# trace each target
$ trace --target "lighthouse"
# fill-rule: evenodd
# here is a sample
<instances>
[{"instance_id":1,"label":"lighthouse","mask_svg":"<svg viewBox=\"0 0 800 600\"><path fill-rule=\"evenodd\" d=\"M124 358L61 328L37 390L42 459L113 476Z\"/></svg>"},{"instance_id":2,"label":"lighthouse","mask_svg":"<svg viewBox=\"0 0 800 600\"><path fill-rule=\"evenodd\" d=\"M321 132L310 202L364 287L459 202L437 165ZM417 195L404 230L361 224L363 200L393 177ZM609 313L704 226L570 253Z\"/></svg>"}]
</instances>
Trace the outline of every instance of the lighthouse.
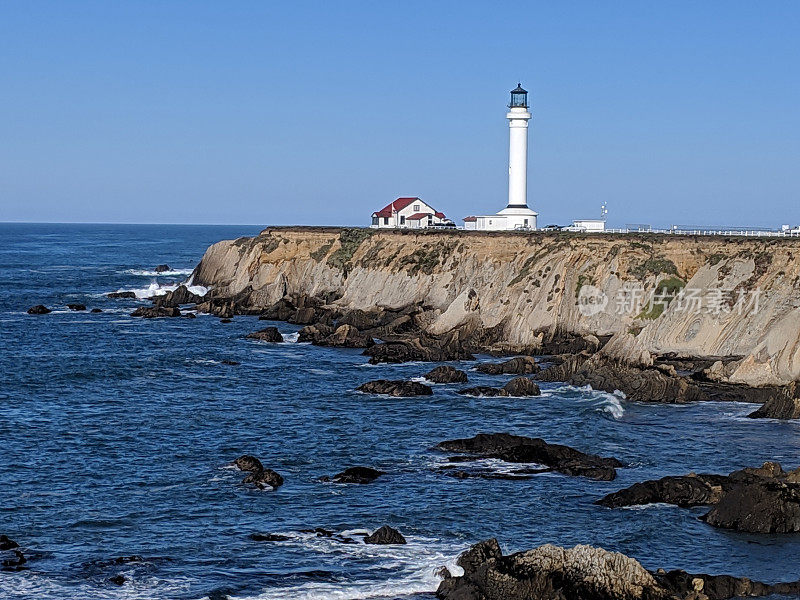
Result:
<instances>
[{"instance_id":1,"label":"lighthouse","mask_svg":"<svg viewBox=\"0 0 800 600\"><path fill-rule=\"evenodd\" d=\"M528 122L531 118L526 91L519 82L517 87L511 91L511 99L506 116L509 126L509 163L508 202L506 207L494 215L467 217L476 224L473 228L483 230L536 230L538 213L530 209L527 203L527 160Z\"/></svg>"},{"instance_id":2,"label":"lighthouse","mask_svg":"<svg viewBox=\"0 0 800 600\"><path fill-rule=\"evenodd\" d=\"M509 123L509 169L508 208L527 208L527 158L528 124L531 115L528 110L527 91L518 84L517 88L511 91L511 101L509 105L509 111L506 116Z\"/></svg>"}]
</instances>

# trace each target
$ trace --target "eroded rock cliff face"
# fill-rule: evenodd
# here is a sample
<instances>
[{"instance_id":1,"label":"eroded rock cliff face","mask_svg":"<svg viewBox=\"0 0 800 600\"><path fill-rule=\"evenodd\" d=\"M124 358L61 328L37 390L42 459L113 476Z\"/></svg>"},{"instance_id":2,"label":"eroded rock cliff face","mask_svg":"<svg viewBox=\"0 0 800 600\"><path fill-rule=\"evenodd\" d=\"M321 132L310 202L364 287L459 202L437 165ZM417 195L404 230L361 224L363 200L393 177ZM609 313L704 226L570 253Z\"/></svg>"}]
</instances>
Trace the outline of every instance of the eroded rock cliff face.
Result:
<instances>
[{"instance_id":1,"label":"eroded rock cliff face","mask_svg":"<svg viewBox=\"0 0 800 600\"><path fill-rule=\"evenodd\" d=\"M433 336L470 324L495 332L495 349L511 352L529 351L570 334L610 339L600 352L607 358L639 366L651 366L657 356L712 358L706 371L709 380L758 386L787 384L800 378L800 259L800 240L646 235L585 235L573 234L398 231L298 227L266 229L258 237L219 242L208 249L193 275L194 283L212 288L211 298L238 298L256 312L294 294L327 299L333 306L345 309L402 308L413 304L426 307L424 327ZM729 357L715 364L713 357Z\"/></svg>"}]
</instances>

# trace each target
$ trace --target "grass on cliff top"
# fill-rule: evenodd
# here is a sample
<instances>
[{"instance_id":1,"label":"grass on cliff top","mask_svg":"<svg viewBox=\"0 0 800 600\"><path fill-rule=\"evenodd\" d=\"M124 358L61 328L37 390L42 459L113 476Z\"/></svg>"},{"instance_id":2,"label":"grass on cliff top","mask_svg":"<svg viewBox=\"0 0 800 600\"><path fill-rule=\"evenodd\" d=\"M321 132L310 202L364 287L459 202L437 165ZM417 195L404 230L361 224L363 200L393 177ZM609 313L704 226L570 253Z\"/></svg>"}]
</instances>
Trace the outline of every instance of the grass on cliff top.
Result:
<instances>
[{"instance_id":1,"label":"grass on cliff top","mask_svg":"<svg viewBox=\"0 0 800 600\"><path fill-rule=\"evenodd\" d=\"M652 257L630 269L630 273L638 279L642 279L649 275L667 274L678 276L678 270L676 266L671 260L661 257Z\"/></svg>"},{"instance_id":2,"label":"grass on cliff top","mask_svg":"<svg viewBox=\"0 0 800 600\"><path fill-rule=\"evenodd\" d=\"M351 261L355 253L364 240L372 235L372 231L368 229L354 228L342 230L339 237L340 247L329 256L327 260L328 266L338 269L343 272L346 276L351 267Z\"/></svg>"}]
</instances>

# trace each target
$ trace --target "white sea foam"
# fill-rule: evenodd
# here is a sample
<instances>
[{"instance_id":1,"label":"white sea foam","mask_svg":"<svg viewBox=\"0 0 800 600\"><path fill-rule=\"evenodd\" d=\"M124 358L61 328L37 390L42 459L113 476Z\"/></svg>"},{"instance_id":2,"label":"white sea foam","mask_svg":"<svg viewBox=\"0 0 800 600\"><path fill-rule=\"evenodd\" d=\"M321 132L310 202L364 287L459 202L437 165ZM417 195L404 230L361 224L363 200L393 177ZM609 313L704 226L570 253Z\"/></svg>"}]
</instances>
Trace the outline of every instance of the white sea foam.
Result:
<instances>
[{"instance_id":1,"label":"white sea foam","mask_svg":"<svg viewBox=\"0 0 800 600\"><path fill-rule=\"evenodd\" d=\"M185 276L193 274L193 269L173 269L161 272L157 272L154 270L128 269L122 272L131 275L152 277L165 276Z\"/></svg>"},{"instance_id":2,"label":"white sea foam","mask_svg":"<svg viewBox=\"0 0 800 600\"><path fill-rule=\"evenodd\" d=\"M283 334L283 341L289 343L297 343L299 338L299 332L292 332L294 333Z\"/></svg>"},{"instance_id":3,"label":"white sea foam","mask_svg":"<svg viewBox=\"0 0 800 600\"><path fill-rule=\"evenodd\" d=\"M241 597L235 596L236 600L273 600L290 598L300 600L393 598L408 595L434 592L441 579L436 573L444 565L455 575L463 574L463 570L455 564L455 559L464 548L447 548L433 540L407 535L407 545L385 546L362 544L342 544L334 539L318 537L314 534L299 534L295 532L279 532L291 539L281 544L298 544L307 549L327 555L340 555L345 559L352 557L373 559L376 563L371 575L363 575L358 582L330 582L312 581L272 587L252 596ZM357 539L365 534L363 529L338 532L339 534Z\"/></svg>"},{"instance_id":4,"label":"white sea foam","mask_svg":"<svg viewBox=\"0 0 800 600\"><path fill-rule=\"evenodd\" d=\"M158 282L152 282L147 288L122 288L115 291L120 292L132 291L138 299L147 299L159 296L166 295L168 292L173 291L183 284L160 285ZM208 288L201 286L187 285L188 291L199 296L203 296L208 292Z\"/></svg>"}]
</instances>

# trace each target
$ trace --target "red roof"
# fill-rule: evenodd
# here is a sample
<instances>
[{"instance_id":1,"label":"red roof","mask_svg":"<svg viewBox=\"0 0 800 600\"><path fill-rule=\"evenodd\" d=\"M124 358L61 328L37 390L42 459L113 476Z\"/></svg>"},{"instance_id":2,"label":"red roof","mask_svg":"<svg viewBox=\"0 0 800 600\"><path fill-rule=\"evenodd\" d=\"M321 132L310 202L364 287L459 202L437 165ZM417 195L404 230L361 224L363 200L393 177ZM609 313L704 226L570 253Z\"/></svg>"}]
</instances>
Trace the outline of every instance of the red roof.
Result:
<instances>
[{"instance_id":1,"label":"red roof","mask_svg":"<svg viewBox=\"0 0 800 600\"><path fill-rule=\"evenodd\" d=\"M386 206L381 210L374 213L373 216L378 217L391 217L393 211L399 211L416 201L420 201L420 199L416 197L406 197L404 198L398 198L394 201Z\"/></svg>"},{"instance_id":2,"label":"red roof","mask_svg":"<svg viewBox=\"0 0 800 600\"><path fill-rule=\"evenodd\" d=\"M463 218L463 221L468 222L475 222L477 221L477 217L475 216L470 216Z\"/></svg>"},{"instance_id":3,"label":"red roof","mask_svg":"<svg viewBox=\"0 0 800 600\"><path fill-rule=\"evenodd\" d=\"M444 214L445 213L439 212L435 212L435 216L440 219L444 219L446 218Z\"/></svg>"},{"instance_id":4,"label":"red roof","mask_svg":"<svg viewBox=\"0 0 800 600\"><path fill-rule=\"evenodd\" d=\"M416 214L410 216L405 219L407 220L419 220L427 217L431 215L431 213L414 213Z\"/></svg>"}]
</instances>

